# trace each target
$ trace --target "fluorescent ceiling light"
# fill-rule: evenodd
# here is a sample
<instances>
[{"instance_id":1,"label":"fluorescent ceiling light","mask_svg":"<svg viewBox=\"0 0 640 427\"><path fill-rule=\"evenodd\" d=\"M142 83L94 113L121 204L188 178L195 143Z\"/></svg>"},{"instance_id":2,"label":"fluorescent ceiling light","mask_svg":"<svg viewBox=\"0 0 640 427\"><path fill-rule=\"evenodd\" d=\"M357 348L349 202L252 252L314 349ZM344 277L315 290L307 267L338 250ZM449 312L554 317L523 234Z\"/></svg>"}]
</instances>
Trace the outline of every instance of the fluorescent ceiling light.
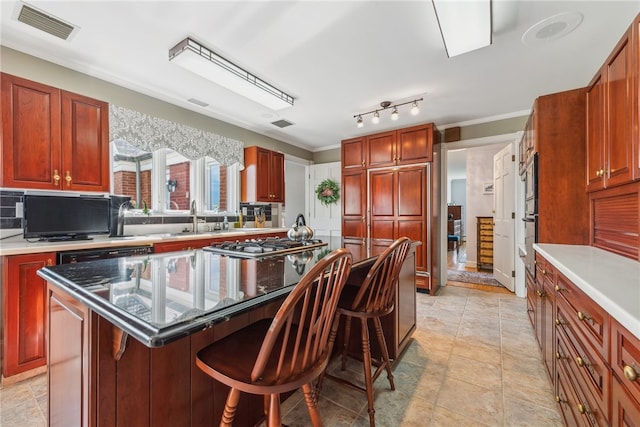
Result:
<instances>
[{"instance_id":1,"label":"fluorescent ceiling light","mask_svg":"<svg viewBox=\"0 0 640 427\"><path fill-rule=\"evenodd\" d=\"M280 110L294 105L294 98L229 61L192 39L187 38L175 46L169 51L169 60L217 84L265 106L273 110Z\"/></svg>"},{"instance_id":2,"label":"fluorescent ceiling light","mask_svg":"<svg viewBox=\"0 0 640 427\"><path fill-rule=\"evenodd\" d=\"M434 8L448 57L451 57L465 53L487 46L491 44L491 0L432 0Z\"/></svg>"}]
</instances>

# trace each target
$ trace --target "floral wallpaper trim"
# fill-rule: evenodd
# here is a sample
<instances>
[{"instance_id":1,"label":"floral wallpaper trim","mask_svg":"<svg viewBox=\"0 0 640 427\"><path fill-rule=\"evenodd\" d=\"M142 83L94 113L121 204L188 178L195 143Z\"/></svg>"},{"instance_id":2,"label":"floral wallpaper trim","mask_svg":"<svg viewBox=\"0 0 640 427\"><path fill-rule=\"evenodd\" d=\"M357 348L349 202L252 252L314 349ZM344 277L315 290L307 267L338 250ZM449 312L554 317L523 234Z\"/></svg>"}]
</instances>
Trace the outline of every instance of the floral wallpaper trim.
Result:
<instances>
[{"instance_id":1,"label":"floral wallpaper trim","mask_svg":"<svg viewBox=\"0 0 640 427\"><path fill-rule=\"evenodd\" d=\"M125 140L130 144L145 151L150 152L163 148L171 148L186 157L193 160L208 156L213 158L223 165L232 165L239 162L241 169L244 165L244 143L239 141L210 132L177 123L111 104L109 112L109 122L110 140Z\"/></svg>"}]
</instances>

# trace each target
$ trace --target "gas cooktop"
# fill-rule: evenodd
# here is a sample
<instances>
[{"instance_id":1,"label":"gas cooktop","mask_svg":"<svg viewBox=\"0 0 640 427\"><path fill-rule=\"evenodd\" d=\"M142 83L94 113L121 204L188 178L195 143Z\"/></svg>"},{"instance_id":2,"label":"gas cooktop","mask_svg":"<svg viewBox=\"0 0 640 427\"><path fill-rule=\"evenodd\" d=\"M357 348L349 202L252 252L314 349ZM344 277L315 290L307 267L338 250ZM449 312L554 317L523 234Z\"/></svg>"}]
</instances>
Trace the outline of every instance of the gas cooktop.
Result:
<instances>
[{"instance_id":1,"label":"gas cooktop","mask_svg":"<svg viewBox=\"0 0 640 427\"><path fill-rule=\"evenodd\" d=\"M203 247L204 250L225 255L238 257L253 258L286 254L310 250L319 247L325 246L328 244L317 239L305 241L294 241L289 239L273 238L266 238L264 239L253 239L242 241L234 241L216 242L207 247Z\"/></svg>"}]
</instances>

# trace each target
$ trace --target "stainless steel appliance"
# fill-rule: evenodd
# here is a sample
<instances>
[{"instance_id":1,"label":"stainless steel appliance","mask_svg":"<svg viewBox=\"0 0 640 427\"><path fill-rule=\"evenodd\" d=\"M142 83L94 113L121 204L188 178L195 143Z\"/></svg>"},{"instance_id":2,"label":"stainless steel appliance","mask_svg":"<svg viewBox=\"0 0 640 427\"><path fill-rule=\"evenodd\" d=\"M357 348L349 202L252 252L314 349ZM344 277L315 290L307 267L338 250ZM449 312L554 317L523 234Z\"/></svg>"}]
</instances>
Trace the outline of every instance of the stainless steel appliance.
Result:
<instances>
[{"instance_id":1,"label":"stainless steel appliance","mask_svg":"<svg viewBox=\"0 0 640 427\"><path fill-rule=\"evenodd\" d=\"M523 219L525 226L525 247L526 253L523 258L527 270L535 279L535 256L533 244L537 242L538 234L538 185L537 181L538 169L538 156L536 153L531 161L526 167L525 173L521 176L525 183L525 206Z\"/></svg>"},{"instance_id":2,"label":"stainless steel appliance","mask_svg":"<svg viewBox=\"0 0 640 427\"><path fill-rule=\"evenodd\" d=\"M210 246L203 248L204 250L225 255L238 257L253 258L294 253L310 250L319 247L325 246L328 244L317 239L316 240L296 241L287 239L275 238L267 238L263 239L252 239L244 241L236 241L218 242L214 243Z\"/></svg>"}]
</instances>

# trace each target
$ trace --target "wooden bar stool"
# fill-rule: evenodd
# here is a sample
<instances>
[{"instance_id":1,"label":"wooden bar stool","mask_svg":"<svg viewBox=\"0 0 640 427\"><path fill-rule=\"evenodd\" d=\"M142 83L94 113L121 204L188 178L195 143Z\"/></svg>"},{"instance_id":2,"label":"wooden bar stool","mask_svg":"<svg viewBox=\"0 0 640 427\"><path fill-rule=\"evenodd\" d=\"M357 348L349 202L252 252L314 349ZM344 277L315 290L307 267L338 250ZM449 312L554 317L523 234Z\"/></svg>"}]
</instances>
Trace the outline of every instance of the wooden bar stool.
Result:
<instances>
[{"instance_id":1,"label":"wooden bar stool","mask_svg":"<svg viewBox=\"0 0 640 427\"><path fill-rule=\"evenodd\" d=\"M373 384L385 368L391 389L395 390L388 351L382 328L380 318L392 312L394 308L395 295L400 271L405 260L411 245L410 238L402 237L393 242L379 257L371 268L360 287L346 285L338 305L338 319L342 315L345 319L344 341L341 351L341 367L344 371L350 339L351 321L356 318L360 320L361 327L362 357L364 372L365 388L344 379L325 373L320 377L318 384L320 390L324 376L350 387L363 392L367 395L370 426L375 427L375 417ZM382 360L373 360L370 351L370 341L368 323L370 319L373 324L382 355ZM332 331L332 340L336 338L339 321L336 321ZM373 361L377 367L372 376L371 372Z\"/></svg>"},{"instance_id":2,"label":"wooden bar stool","mask_svg":"<svg viewBox=\"0 0 640 427\"><path fill-rule=\"evenodd\" d=\"M212 378L230 387L220 426L232 426L241 392L264 395L265 420L268 427L281 426L280 394L302 388L313 426L321 426L322 422L317 406L317 393L311 384L326 368L332 349L331 332L340 295L351 269L352 259L350 252L344 248L333 251L323 258L307 272L287 297L273 319L265 319L240 330L200 350L196 357L196 365Z\"/></svg>"}]
</instances>

